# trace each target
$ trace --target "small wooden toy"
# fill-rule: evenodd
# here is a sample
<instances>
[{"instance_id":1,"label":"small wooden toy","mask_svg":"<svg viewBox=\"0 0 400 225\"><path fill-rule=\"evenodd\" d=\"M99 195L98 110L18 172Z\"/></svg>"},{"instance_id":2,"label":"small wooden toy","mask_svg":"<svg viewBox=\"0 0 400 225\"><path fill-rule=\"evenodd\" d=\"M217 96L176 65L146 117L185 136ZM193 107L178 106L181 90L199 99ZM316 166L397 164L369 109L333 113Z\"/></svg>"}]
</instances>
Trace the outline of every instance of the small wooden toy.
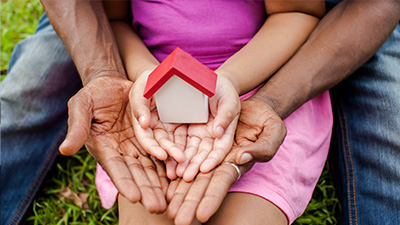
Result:
<instances>
[{"instance_id":1,"label":"small wooden toy","mask_svg":"<svg viewBox=\"0 0 400 225\"><path fill-rule=\"evenodd\" d=\"M204 123L208 121L209 110L208 107L208 97L212 97L215 93L217 78L217 74L191 56L191 55L177 47L148 77L144 93L144 97L149 98L154 95L159 116L162 122L171 123Z\"/></svg>"}]
</instances>

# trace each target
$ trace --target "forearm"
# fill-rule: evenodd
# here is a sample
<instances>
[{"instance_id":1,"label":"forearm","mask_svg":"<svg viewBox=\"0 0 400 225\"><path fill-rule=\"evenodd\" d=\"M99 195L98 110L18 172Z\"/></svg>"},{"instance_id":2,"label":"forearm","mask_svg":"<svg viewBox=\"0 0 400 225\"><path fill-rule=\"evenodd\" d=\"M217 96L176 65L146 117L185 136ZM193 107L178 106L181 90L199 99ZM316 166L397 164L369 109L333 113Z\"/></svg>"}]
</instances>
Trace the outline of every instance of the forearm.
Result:
<instances>
[{"instance_id":1,"label":"forearm","mask_svg":"<svg viewBox=\"0 0 400 225\"><path fill-rule=\"evenodd\" d=\"M308 100L334 86L352 73L369 59L380 47L391 33L399 21L400 17L400 6L398 2L394 1L346 1L339 4L326 15L317 26L307 41L299 50L267 83L253 98L267 102L282 118L285 118Z\"/></svg>"},{"instance_id":2,"label":"forearm","mask_svg":"<svg viewBox=\"0 0 400 225\"><path fill-rule=\"evenodd\" d=\"M118 51L109 22L104 11L102 1L96 1L78 0L68 1L40 0L51 22L54 29L63 41L76 66L84 85L88 84L93 78L104 76L112 76L126 78L125 72Z\"/></svg>"},{"instance_id":3,"label":"forearm","mask_svg":"<svg viewBox=\"0 0 400 225\"><path fill-rule=\"evenodd\" d=\"M238 52L230 58L216 71L219 75L223 75L229 78L236 88L239 94L243 94L254 88L271 76L274 73L286 62L305 41L319 20L317 17L302 13L294 12L279 13L269 16L265 23L249 43Z\"/></svg>"},{"instance_id":4,"label":"forearm","mask_svg":"<svg viewBox=\"0 0 400 225\"><path fill-rule=\"evenodd\" d=\"M134 81L142 74L146 71L152 70L157 67L159 63L156 59L151 53L145 45L139 36L134 31L130 25L122 21L112 21L111 25L114 32L119 49L120 54L126 69L129 80Z\"/></svg>"}]
</instances>

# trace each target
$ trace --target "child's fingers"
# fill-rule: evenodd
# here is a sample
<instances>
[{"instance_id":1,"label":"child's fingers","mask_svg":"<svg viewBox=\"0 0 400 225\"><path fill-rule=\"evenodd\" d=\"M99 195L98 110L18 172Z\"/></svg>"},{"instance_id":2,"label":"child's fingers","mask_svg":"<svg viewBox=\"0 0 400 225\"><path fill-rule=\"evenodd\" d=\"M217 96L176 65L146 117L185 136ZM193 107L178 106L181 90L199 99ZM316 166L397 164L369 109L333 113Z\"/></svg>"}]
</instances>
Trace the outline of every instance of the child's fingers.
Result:
<instances>
[{"instance_id":1,"label":"child's fingers","mask_svg":"<svg viewBox=\"0 0 400 225\"><path fill-rule=\"evenodd\" d=\"M179 163L184 162L186 158L183 152L170 138L167 131L164 130L160 128L158 128L153 130L155 139L158 143L160 147L164 149L168 154L170 156L174 159Z\"/></svg>"},{"instance_id":2,"label":"child's fingers","mask_svg":"<svg viewBox=\"0 0 400 225\"><path fill-rule=\"evenodd\" d=\"M203 140L202 138L200 145L199 144L199 149L197 153L192 159L186 169L183 175L183 179L187 182L192 181L194 178L199 172L200 166L208 156L211 151L213 147L213 145L214 139L210 138L204 138Z\"/></svg>"},{"instance_id":3,"label":"child's fingers","mask_svg":"<svg viewBox=\"0 0 400 225\"><path fill-rule=\"evenodd\" d=\"M145 129L149 126L150 122L150 100L144 97L143 94L145 86L145 80L141 79L138 79L132 87L130 93L129 92L130 99L130 103L133 115L139 123L143 129Z\"/></svg>"},{"instance_id":4,"label":"child's fingers","mask_svg":"<svg viewBox=\"0 0 400 225\"><path fill-rule=\"evenodd\" d=\"M171 180L173 180L177 178L176 170L177 164L177 163L173 158L169 157L168 158L165 162L166 168L167 177Z\"/></svg>"},{"instance_id":5,"label":"child's fingers","mask_svg":"<svg viewBox=\"0 0 400 225\"><path fill-rule=\"evenodd\" d=\"M160 147L158 142L154 139L153 131L150 128L144 129L139 125L138 121L134 118L133 119L134 131L137 139L141 147L149 154L153 156L162 161L166 160L168 156L164 149Z\"/></svg>"},{"instance_id":6,"label":"child's fingers","mask_svg":"<svg viewBox=\"0 0 400 225\"><path fill-rule=\"evenodd\" d=\"M236 100L234 96L224 96L219 99L218 102L216 115L213 124L213 135L217 138L221 138L222 136L226 131L231 123L236 119L236 121L239 114L240 107L240 103L238 99L237 98Z\"/></svg>"},{"instance_id":7,"label":"child's fingers","mask_svg":"<svg viewBox=\"0 0 400 225\"><path fill-rule=\"evenodd\" d=\"M197 137L191 137L188 142L188 145L184 152L186 158L185 162L181 163L178 164L176 171L177 176L182 177L184 173L184 172L189 164L191 159L195 156L198 150L199 146L202 140Z\"/></svg>"}]
</instances>

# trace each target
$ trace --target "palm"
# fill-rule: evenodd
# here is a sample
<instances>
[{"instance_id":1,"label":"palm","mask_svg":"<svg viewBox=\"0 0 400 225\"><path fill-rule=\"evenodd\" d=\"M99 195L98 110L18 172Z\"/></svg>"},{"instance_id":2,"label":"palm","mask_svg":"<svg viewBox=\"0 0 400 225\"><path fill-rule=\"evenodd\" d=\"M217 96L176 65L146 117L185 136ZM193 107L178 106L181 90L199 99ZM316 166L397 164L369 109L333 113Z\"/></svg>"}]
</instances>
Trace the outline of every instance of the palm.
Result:
<instances>
[{"instance_id":1,"label":"palm","mask_svg":"<svg viewBox=\"0 0 400 225\"><path fill-rule=\"evenodd\" d=\"M65 154L73 154L84 142L88 151L102 166L113 181L120 193L133 202L141 201L151 212L159 212L165 210L166 204L162 189L165 189L165 181L162 176L156 175L163 172L163 168L155 165L155 161L150 158L140 147L137 143L133 130L132 121L132 113L130 109L129 98L129 91L132 85L132 82L119 78L104 77L95 79L78 92L69 102L69 127L67 137L63 144L60 147L60 151ZM149 174L157 174L150 176Z\"/></svg>"},{"instance_id":2,"label":"palm","mask_svg":"<svg viewBox=\"0 0 400 225\"><path fill-rule=\"evenodd\" d=\"M136 119L134 119L135 129L139 142L148 153L156 157L161 160L165 160L166 167L167 173L168 178L175 179L177 175L175 171L176 169L177 162L185 162L185 156L183 152L186 145L187 135L187 124L176 124L164 123L160 121L157 110L154 105L151 112L151 120L149 125L145 130L141 127Z\"/></svg>"},{"instance_id":3,"label":"palm","mask_svg":"<svg viewBox=\"0 0 400 225\"><path fill-rule=\"evenodd\" d=\"M204 124L190 124L188 127L188 140L185 152L186 160L184 163L180 163L177 168L177 174L183 177L185 181L192 181L199 171L204 172L209 172L221 162L229 152L233 143L233 139L237 121L237 117L233 120L222 137L218 139L213 136L214 117L210 113L208 122Z\"/></svg>"}]
</instances>

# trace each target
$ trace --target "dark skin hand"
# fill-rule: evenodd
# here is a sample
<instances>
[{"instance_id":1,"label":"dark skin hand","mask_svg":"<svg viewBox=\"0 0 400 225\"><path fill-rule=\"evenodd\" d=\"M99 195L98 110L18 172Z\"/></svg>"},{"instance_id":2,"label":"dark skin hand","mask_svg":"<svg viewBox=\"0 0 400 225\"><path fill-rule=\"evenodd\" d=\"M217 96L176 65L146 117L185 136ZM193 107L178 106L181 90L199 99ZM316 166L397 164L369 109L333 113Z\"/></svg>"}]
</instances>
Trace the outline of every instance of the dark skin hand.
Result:
<instances>
[{"instance_id":1,"label":"dark skin hand","mask_svg":"<svg viewBox=\"0 0 400 225\"><path fill-rule=\"evenodd\" d=\"M66 138L60 147L60 152L65 155L70 155L75 154L84 143L88 151L102 166L113 181L120 193L132 202L136 202L141 201L144 206L151 212L159 213L165 211L166 207L165 193L168 183L165 174L165 170L162 163L147 155L139 145L133 132L132 119L128 95L132 82L120 78L102 77L93 80L83 88L73 97L69 100L69 109L68 132Z\"/></svg>"}]
</instances>

